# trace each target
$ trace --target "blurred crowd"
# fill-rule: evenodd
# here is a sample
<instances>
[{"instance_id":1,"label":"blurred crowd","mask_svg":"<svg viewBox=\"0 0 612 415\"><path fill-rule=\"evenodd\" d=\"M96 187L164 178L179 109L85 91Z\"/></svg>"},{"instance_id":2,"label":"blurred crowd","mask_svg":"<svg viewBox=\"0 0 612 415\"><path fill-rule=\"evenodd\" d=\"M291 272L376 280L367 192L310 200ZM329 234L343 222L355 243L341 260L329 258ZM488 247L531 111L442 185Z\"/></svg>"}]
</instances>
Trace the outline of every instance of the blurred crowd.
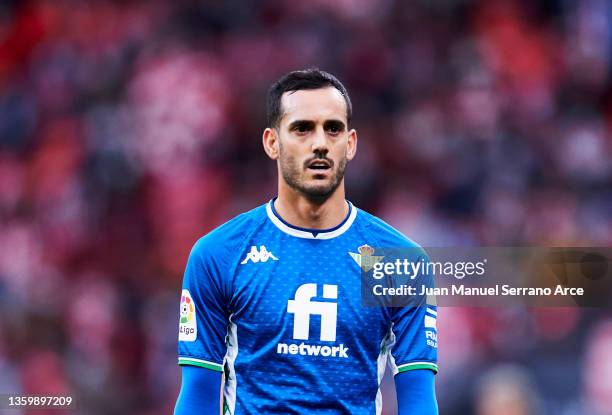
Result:
<instances>
[{"instance_id":1,"label":"blurred crowd","mask_svg":"<svg viewBox=\"0 0 612 415\"><path fill-rule=\"evenodd\" d=\"M269 200L276 193L275 165L264 156L260 140L265 123L265 95L270 83L289 70L315 66L336 74L347 86L354 104L354 126L359 134L359 152L347 172L347 195L358 206L380 216L424 246L612 246L612 4L607 0L481 0L400 0L130 1L33 0L0 2L0 392L70 394L76 397L79 414L167 414L172 410L181 380L176 358L179 294L183 268L191 246L197 238L237 214ZM612 314L603 309L486 309L444 308L440 310L440 373L436 381L442 414L612 414ZM386 415L394 414L392 389L387 389Z\"/></svg>"}]
</instances>

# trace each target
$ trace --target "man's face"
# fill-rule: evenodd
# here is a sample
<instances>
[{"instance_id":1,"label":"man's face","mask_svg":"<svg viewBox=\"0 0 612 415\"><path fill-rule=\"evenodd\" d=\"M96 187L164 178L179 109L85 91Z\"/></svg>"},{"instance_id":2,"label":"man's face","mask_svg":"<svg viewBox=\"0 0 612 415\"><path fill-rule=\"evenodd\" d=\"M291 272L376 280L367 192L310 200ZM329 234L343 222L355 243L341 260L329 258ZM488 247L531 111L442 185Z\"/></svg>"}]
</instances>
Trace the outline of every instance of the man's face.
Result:
<instances>
[{"instance_id":1,"label":"man's face","mask_svg":"<svg viewBox=\"0 0 612 415\"><path fill-rule=\"evenodd\" d=\"M312 200L325 200L335 191L342 182L347 162L353 158L356 144L356 135L354 130L349 131L347 126L346 103L341 93L332 87L311 90L301 90L284 93L281 101L283 113L278 130L278 159L280 172L287 185Z\"/></svg>"}]
</instances>

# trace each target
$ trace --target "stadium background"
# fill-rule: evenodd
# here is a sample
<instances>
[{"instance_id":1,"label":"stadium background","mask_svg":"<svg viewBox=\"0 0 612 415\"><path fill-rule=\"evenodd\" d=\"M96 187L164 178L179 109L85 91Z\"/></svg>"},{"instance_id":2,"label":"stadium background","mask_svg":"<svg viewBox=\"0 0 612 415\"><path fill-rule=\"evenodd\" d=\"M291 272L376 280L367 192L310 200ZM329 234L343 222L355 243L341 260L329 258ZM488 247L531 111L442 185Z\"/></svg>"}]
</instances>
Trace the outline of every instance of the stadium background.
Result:
<instances>
[{"instance_id":1,"label":"stadium background","mask_svg":"<svg viewBox=\"0 0 612 415\"><path fill-rule=\"evenodd\" d=\"M176 355L179 288L186 256L196 238L240 212L267 201L275 192L275 168L260 149L267 85L287 70L316 66L339 75L352 94L360 140L358 155L348 171L348 197L357 205L380 216L425 246L479 245L494 246L612 246L612 4L606 0L562 1L373 0L249 1L40 1L3 1L0 5L0 393L71 393L79 402L78 414L167 414L172 410L181 380ZM436 385L442 414L612 414L612 321L609 311L593 309L445 309L440 309L440 369ZM387 389L385 415L394 414L392 391Z\"/></svg>"}]
</instances>

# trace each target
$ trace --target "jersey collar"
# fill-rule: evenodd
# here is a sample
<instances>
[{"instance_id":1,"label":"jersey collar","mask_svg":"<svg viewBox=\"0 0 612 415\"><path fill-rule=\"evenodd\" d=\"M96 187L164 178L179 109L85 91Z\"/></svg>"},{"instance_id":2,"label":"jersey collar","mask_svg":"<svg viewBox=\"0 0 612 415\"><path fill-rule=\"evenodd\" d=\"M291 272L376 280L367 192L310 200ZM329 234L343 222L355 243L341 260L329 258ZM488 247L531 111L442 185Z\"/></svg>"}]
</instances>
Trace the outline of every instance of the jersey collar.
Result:
<instances>
[{"instance_id":1,"label":"jersey collar","mask_svg":"<svg viewBox=\"0 0 612 415\"><path fill-rule=\"evenodd\" d=\"M283 232L296 237L307 239L318 239L316 240L330 239L339 236L348 230L356 218L357 210L350 201L347 201L349 207L349 211L347 215L340 224L332 228L326 229L311 229L298 227L290 224L281 218L274 207L274 202L277 198L273 198L266 206L267 215L273 224Z\"/></svg>"}]
</instances>

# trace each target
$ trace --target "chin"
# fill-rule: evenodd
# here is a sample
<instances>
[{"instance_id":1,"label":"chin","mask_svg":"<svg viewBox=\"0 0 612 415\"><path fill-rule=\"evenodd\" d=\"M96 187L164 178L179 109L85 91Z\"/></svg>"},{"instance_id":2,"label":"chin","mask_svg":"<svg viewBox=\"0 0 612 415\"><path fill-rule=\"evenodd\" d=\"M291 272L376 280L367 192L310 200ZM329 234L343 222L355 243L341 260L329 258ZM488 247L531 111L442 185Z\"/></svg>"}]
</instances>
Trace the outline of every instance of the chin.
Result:
<instances>
[{"instance_id":1,"label":"chin","mask_svg":"<svg viewBox=\"0 0 612 415\"><path fill-rule=\"evenodd\" d=\"M337 187L338 186L334 187L331 183L327 183L323 184L315 184L302 186L300 190L306 196L310 198L317 199L317 200L326 199L331 196Z\"/></svg>"}]
</instances>

